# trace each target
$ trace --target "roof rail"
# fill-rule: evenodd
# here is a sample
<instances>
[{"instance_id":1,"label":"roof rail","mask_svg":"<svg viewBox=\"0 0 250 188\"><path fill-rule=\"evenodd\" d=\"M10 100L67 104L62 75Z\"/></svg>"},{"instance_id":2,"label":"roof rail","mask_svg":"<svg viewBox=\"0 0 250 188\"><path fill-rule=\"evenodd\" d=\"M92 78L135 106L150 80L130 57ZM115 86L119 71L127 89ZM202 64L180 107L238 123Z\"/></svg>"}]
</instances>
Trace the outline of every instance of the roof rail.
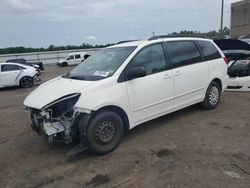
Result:
<instances>
[{"instance_id":1,"label":"roof rail","mask_svg":"<svg viewBox=\"0 0 250 188\"><path fill-rule=\"evenodd\" d=\"M202 38L206 38L208 37L197 35L198 36L194 35L157 35L159 36L154 36L149 38L148 40L151 41L149 40L154 40L164 38L176 38L187 37Z\"/></svg>"},{"instance_id":2,"label":"roof rail","mask_svg":"<svg viewBox=\"0 0 250 188\"><path fill-rule=\"evenodd\" d=\"M130 42L139 41L137 40L127 40L123 41L120 41L115 44L120 44Z\"/></svg>"}]
</instances>

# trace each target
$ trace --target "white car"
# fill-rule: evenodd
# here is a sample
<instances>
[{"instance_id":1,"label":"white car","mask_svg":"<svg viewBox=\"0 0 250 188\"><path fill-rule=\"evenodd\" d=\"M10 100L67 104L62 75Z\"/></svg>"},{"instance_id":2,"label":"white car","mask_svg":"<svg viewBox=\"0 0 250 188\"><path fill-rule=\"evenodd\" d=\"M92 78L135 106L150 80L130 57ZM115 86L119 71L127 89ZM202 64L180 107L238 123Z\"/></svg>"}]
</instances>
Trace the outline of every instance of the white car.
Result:
<instances>
[{"instance_id":1,"label":"white car","mask_svg":"<svg viewBox=\"0 0 250 188\"><path fill-rule=\"evenodd\" d=\"M227 66L224 55L212 40L195 38L165 38L160 36L147 40L130 42L120 44L104 49L98 51L66 75L58 77L43 84L35 90L25 99L24 104L29 110L31 114L31 127L40 134L48 138L50 142L55 141L62 140L67 143L76 140L80 140L78 150L84 150L88 149L91 153L98 154L105 154L115 149L120 142L125 132L142 123L200 102L207 109L212 109L216 108L220 100L221 94L227 86L228 81Z\"/></svg>"},{"instance_id":2,"label":"white car","mask_svg":"<svg viewBox=\"0 0 250 188\"><path fill-rule=\"evenodd\" d=\"M15 63L9 63L5 62L7 63L0 63L0 88L7 87L16 86L20 86L25 88L32 87L34 83L34 81L39 81L38 75L38 71L33 67L32 66Z\"/></svg>"},{"instance_id":3,"label":"white car","mask_svg":"<svg viewBox=\"0 0 250 188\"><path fill-rule=\"evenodd\" d=\"M57 64L58 66L62 66L65 67L69 65L75 65L79 64L85 59L85 55L89 55L85 52L74 52L76 53L72 53L68 54L67 58L59 60Z\"/></svg>"},{"instance_id":4,"label":"white car","mask_svg":"<svg viewBox=\"0 0 250 188\"><path fill-rule=\"evenodd\" d=\"M250 59L246 60L239 60L231 61L229 64L228 69L228 73L230 77L229 82L227 89L229 91L250 91Z\"/></svg>"},{"instance_id":5,"label":"white car","mask_svg":"<svg viewBox=\"0 0 250 188\"><path fill-rule=\"evenodd\" d=\"M229 81L228 86L226 90L229 91L250 91L250 45L247 43L243 41L234 39L221 39L219 40L215 40L215 43L218 45L225 55L230 61L228 65L228 69Z\"/></svg>"}]
</instances>

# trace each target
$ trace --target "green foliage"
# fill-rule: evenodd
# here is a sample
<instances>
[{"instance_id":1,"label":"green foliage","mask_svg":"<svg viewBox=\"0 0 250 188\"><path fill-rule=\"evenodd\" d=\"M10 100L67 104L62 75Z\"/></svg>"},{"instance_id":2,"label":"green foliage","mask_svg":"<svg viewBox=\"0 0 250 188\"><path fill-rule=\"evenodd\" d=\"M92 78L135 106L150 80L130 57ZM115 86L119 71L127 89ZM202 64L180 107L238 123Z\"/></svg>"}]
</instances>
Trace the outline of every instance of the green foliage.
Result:
<instances>
[{"instance_id":1,"label":"green foliage","mask_svg":"<svg viewBox=\"0 0 250 188\"><path fill-rule=\"evenodd\" d=\"M47 48L39 48L21 47L16 47L0 48L0 54L9 54L26 53L36 52L53 51L67 50L82 49L101 48L106 47L111 45L113 44L101 45L92 45L83 43L82 45L78 46L74 45L60 46L51 45Z\"/></svg>"},{"instance_id":2,"label":"green foliage","mask_svg":"<svg viewBox=\"0 0 250 188\"><path fill-rule=\"evenodd\" d=\"M168 36L178 36L176 37L180 36L193 37L201 37L213 39L218 39L219 37L219 32L214 30L207 32L190 31L183 30L185 31L180 31L179 33L175 32L168 34ZM226 35L230 35L230 29L226 27L224 27L223 31L223 35L226 36Z\"/></svg>"}]
</instances>

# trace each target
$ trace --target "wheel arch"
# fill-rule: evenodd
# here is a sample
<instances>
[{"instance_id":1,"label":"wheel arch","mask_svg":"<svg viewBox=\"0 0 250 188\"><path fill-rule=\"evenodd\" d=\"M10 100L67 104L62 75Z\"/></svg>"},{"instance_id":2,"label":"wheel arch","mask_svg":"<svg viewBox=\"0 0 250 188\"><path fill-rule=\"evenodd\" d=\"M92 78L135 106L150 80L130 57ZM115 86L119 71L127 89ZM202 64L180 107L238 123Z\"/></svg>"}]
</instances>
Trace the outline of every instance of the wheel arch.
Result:
<instances>
[{"instance_id":1,"label":"wheel arch","mask_svg":"<svg viewBox=\"0 0 250 188\"><path fill-rule=\"evenodd\" d=\"M21 84L21 80L25 78L31 78L33 81L34 83L34 81L33 77L29 75L27 75L20 77L20 78L18 82L20 86ZM17 78L18 80L18 77Z\"/></svg>"},{"instance_id":2,"label":"wheel arch","mask_svg":"<svg viewBox=\"0 0 250 188\"><path fill-rule=\"evenodd\" d=\"M209 83L214 82L216 82L219 86L222 91L222 82L219 78L215 78Z\"/></svg>"},{"instance_id":3,"label":"wheel arch","mask_svg":"<svg viewBox=\"0 0 250 188\"><path fill-rule=\"evenodd\" d=\"M118 114L121 117L124 124L124 128L126 133L130 128L130 124L128 116L125 111L121 108L117 106L113 105L108 105L110 106L106 106L102 107L94 112L94 114L101 111L105 110L109 110L114 112Z\"/></svg>"}]
</instances>

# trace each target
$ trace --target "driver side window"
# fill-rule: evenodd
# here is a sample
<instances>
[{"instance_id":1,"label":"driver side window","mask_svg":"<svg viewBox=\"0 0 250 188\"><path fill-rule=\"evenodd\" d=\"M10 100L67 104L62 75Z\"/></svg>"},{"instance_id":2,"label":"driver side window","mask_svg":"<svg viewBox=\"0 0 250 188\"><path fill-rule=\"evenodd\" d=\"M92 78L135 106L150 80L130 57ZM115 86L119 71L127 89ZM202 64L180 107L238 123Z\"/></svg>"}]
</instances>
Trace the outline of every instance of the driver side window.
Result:
<instances>
[{"instance_id":1,"label":"driver side window","mask_svg":"<svg viewBox=\"0 0 250 188\"><path fill-rule=\"evenodd\" d=\"M15 65L3 65L2 64L1 69L2 72L6 72L20 70L19 66Z\"/></svg>"},{"instance_id":2,"label":"driver side window","mask_svg":"<svg viewBox=\"0 0 250 188\"><path fill-rule=\"evenodd\" d=\"M71 55L67 58L67 60L71 60L75 58L73 57L75 56Z\"/></svg>"},{"instance_id":3,"label":"driver side window","mask_svg":"<svg viewBox=\"0 0 250 188\"><path fill-rule=\"evenodd\" d=\"M166 62L164 52L162 45L163 44L155 44L145 48L136 55L134 59L132 59L132 60L128 66L128 70L137 67L144 67L147 74L148 75L154 74L166 70Z\"/></svg>"}]
</instances>

